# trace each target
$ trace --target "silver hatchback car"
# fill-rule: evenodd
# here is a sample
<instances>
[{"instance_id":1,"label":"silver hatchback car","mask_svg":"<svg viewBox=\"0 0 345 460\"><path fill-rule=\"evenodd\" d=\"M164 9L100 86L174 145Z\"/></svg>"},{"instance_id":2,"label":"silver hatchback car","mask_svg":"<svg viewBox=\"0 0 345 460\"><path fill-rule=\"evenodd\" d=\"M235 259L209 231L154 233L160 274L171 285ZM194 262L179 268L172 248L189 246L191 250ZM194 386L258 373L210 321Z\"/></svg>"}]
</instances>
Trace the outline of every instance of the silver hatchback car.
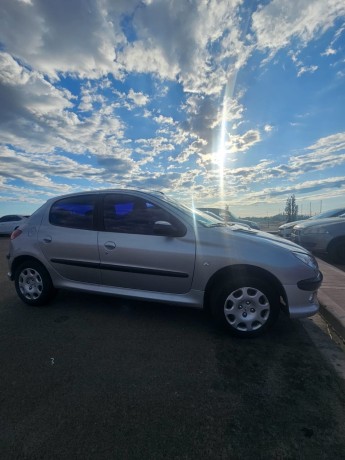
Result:
<instances>
[{"instance_id":1,"label":"silver hatchback car","mask_svg":"<svg viewBox=\"0 0 345 460\"><path fill-rule=\"evenodd\" d=\"M61 288L209 309L217 322L233 334L241 336L256 336L273 325L281 309L292 318L308 317L318 311L317 291L323 279L315 259L308 251L289 241L258 231L237 226L230 227L206 214L186 207L158 192L145 192L137 190L101 190L58 197L50 200L35 212L27 223L12 233L8 258L10 279L14 280L17 293L26 304L37 306L45 305L52 297L56 289Z\"/></svg>"}]
</instances>

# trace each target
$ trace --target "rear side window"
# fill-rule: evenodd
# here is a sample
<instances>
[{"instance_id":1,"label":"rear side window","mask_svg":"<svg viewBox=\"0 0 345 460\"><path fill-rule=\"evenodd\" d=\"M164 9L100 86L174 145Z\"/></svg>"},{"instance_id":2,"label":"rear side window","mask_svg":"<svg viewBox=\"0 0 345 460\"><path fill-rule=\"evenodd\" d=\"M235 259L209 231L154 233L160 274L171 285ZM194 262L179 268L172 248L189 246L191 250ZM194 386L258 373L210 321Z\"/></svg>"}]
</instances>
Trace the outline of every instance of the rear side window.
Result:
<instances>
[{"instance_id":1,"label":"rear side window","mask_svg":"<svg viewBox=\"0 0 345 460\"><path fill-rule=\"evenodd\" d=\"M12 222L21 220L21 217L17 215L7 215L9 216L5 216L0 219L0 222Z\"/></svg>"},{"instance_id":2,"label":"rear side window","mask_svg":"<svg viewBox=\"0 0 345 460\"><path fill-rule=\"evenodd\" d=\"M52 225L71 228L90 230L92 230L94 226L94 220L96 197L92 195L87 195L85 196L69 197L58 201L53 204L50 210L49 221Z\"/></svg>"}]
</instances>

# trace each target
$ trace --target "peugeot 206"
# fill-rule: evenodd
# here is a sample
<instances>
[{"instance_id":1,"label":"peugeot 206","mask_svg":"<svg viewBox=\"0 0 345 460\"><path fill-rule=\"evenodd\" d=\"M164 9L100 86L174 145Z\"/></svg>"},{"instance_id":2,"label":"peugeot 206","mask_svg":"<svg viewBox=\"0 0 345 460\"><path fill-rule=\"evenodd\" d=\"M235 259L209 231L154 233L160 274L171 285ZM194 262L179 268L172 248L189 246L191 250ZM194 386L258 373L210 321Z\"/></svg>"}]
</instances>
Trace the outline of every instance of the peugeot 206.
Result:
<instances>
[{"instance_id":1,"label":"peugeot 206","mask_svg":"<svg viewBox=\"0 0 345 460\"><path fill-rule=\"evenodd\" d=\"M68 289L208 309L218 323L237 336L256 336L273 326L281 310L294 319L310 316L318 311L317 291L323 279L315 259L309 251L287 240L262 232L237 226L230 227L209 215L181 204L159 192L147 192L139 190L101 190L62 196L49 200L11 235L8 259L9 275L21 300L32 306L44 306L51 300L57 289Z\"/></svg>"}]
</instances>

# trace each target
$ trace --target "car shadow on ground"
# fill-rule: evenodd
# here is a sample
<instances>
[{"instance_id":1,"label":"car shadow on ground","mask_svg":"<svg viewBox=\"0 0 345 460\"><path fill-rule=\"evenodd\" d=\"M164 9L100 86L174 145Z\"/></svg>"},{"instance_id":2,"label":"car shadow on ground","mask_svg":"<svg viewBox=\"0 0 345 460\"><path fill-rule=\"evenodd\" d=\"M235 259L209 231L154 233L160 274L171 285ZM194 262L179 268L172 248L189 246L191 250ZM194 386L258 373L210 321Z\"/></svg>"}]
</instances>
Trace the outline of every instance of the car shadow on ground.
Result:
<instances>
[{"instance_id":1,"label":"car shadow on ground","mask_svg":"<svg viewBox=\"0 0 345 460\"><path fill-rule=\"evenodd\" d=\"M215 324L210 313L203 310L157 302L143 301L91 294L87 294L60 290L48 308L54 310L56 317L55 322L65 322L72 316L76 318L81 314L84 316L89 314L98 317L101 321L105 318L122 320L128 322L133 321L133 325L143 324L147 327L151 323L151 328L188 328L205 332L214 337L225 339L230 338L241 342L258 340L281 341L288 338L297 329L303 328L298 320L290 320L282 311L276 324L261 337L246 339L233 336Z\"/></svg>"}]
</instances>

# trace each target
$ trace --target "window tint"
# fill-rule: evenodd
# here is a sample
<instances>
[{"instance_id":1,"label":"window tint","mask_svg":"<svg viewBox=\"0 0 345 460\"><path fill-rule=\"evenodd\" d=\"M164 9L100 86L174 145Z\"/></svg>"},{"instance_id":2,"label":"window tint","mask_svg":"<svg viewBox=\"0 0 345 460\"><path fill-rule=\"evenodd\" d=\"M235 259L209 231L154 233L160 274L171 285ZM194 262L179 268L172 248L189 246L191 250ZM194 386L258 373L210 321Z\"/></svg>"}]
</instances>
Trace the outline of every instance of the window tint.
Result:
<instances>
[{"instance_id":1,"label":"window tint","mask_svg":"<svg viewBox=\"0 0 345 460\"><path fill-rule=\"evenodd\" d=\"M93 229L93 225L94 213L96 197L86 195L88 196L71 197L63 199L53 204L50 211L49 220L51 224L58 226L90 230Z\"/></svg>"},{"instance_id":2,"label":"window tint","mask_svg":"<svg viewBox=\"0 0 345 460\"><path fill-rule=\"evenodd\" d=\"M174 236L183 236L187 230L180 221L168 212L156 205L140 198L114 194L112 195L107 195L104 200L104 230L113 232L151 235L155 234L154 224L158 221L165 221L171 223L174 229Z\"/></svg>"},{"instance_id":3,"label":"window tint","mask_svg":"<svg viewBox=\"0 0 345 460\"><path fill-rule=\"evenodd\" d=\"M7 216L3 216L0 220L0 222L12 222L22 220L20 219L22 218L17 215L9 215Z\"/></svg>"}]
</instances>

